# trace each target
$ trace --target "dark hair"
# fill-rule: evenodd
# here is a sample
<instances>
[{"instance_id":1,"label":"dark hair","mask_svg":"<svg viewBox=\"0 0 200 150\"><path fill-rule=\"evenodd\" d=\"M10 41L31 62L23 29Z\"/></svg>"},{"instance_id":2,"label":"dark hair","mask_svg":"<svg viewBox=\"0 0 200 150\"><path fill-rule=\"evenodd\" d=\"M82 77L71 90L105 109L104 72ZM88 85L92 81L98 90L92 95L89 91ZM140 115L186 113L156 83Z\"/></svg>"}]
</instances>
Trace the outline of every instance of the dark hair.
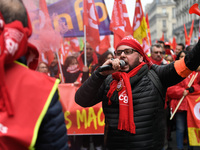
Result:
<instances>
[{"instance_id":1,"label":"dark hair","mask_svg":"<svg viewBox=\"0 0 200 150\"><path fill-rule=\"evenodd\" d=\"M188 51L186 51L182 50L184 51L180 51L177 56L176 59L177 60L179 60L181 54L184 53L185 53L186 56L188 53Z\"/></svg>"},{"instance_id":2,"label":"dark hair","mask_svg":"<svg viewBox=\"0 0 200 150\"><path fill-rule=\"evenodd\" d=\"M99 65L99 66L103 65L103 64L106 60L107 56L110 54L114 57L113 53L109 51L106 51L106 52L99 56L99 61L98 59Z\"/></svg>"},{"instance_id":3,"label":"dark hair","mask_svg":"<svg viewBox=\"0 0 200 150\"><path fill-rule=\"evenodd\" d=\"M186 51L191 51L193 49L194 45L190 45L186 47Z\"/></svg>"},{"instance_id":4,"label":"dark hair","mask_svg":"<svg viewBox=\"0 0 200 150\"><path fill-rule=\"evenodd\" d=\"M185 50L185 45L183 43L179 43L176 45L182 46L182 50Z\"/></svg>"},{"instance_id":5,"label":"dark hair","mask_svg":"<svg viewBox=\"0 0 200 150\"><path fill-rule=\"evenodd\" d=\"M74 56L69 56L65 59L64 66L65 69L68 68L72 61L72 60L76 59L76 60L78 59Z\"/></svg>"},{"instance_id":6,"label":"dark hair","mask_svg":"<svg viewBox=\"0 0 200 150\"><path fill-rule=\"evenodd\" d=\"M14 22L12 21L18 20L18 21L22 22L23 26L26 27L28 26L28 21L26 9L22 1L20 0L0 0L0 12L1 12L6 24L9 23Z\"/></svg>"},{"instance_id":7,"label":"dark hair","mask_svg":"<svg viewBox=\"0 0 200 150\"><path fill-rule=\"evenodd\" d=\"M164 41L158 40L157 43L160 43L165 45Z\"/></svg>"},{"instance_id":8,"label":"dark hair","mask_svg":"<svg viewBox=\"0 0 200 150\"><path fill-rule=\"evenodd\" d=\"M150 48L150 51L153 52L153 47L162 48L163 51L163 47L158 43L155 44L152 44Z\"/></svg>"}]
</instances>

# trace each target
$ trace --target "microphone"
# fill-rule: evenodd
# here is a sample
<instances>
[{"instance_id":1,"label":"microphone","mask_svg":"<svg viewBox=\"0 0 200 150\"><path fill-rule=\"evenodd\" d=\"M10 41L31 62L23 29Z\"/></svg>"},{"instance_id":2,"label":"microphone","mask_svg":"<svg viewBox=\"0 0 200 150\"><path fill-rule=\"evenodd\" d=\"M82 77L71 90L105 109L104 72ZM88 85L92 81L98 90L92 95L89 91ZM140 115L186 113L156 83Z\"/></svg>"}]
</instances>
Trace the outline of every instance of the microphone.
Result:
<instances>
[{"instance_id":1,"label":"microphone","mask_svg":"<svg viewBox=\"0 0 200 150\"><path fill-rule=\"evenodd\" d=\"M108 70L112 70L113 68L112 69L112 64L107 65L101 66L99 68L99 72L105 71ZM125 65L125 61L124 60L120 60L120 67L124 67Z\"/></svg>"}]
</instances>

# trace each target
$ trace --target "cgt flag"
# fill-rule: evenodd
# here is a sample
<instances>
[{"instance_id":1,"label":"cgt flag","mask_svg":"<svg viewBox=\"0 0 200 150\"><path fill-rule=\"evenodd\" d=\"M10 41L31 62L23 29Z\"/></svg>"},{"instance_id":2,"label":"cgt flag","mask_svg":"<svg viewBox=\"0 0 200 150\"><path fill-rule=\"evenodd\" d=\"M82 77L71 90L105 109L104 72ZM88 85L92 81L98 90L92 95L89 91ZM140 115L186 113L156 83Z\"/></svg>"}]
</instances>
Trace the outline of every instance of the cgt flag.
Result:
<instances>
[{"instance_id":1,"label":"cgt flag","mask_svg":"<svg viewBox=\"0 0 200 150\"><path fill-rule=\"evenodd\" d=\"M144 50L145 54L150 55L150 51L147 33L147 25L145 17L143 11L142 7L141 2L140 0L136 0L135 11L133 22L133 37L139 41L139 42L142 46Z\"/></svg>"},{"instance_id":2,"label":"cgt flag","mask_svg":"<svg viewBox=\"0 0 200 150\"><path fill-rule=\"evenodd\" d=\"M112 14L112 18L110 24L110 29L114 34L114 48L115 48L122 38L128 35L131 35L132 33L132 31L129 19L128 14L125 3L125 0L115 0L114 3Z\"/></svg>"},{"instance_id":3,"label":"cgt flag","mask_svg":"<svg viewBox=\"0 0 200 150\"><path fill-rule=\"evenodd\" d=\"M148 16L148 12L146 15L146 17L147 29L149 41L149 44L152 45L151 40L150 28Z\"/></svg>"},{"instance_id":4,"label":"cgt flag","mask_svg":"<svg viewBox=\"0 0 200 150\"><path fill-rule=\"evenodd\" d=\"M84 7L83 16L84 24L86 27L86 38L87 42L89 42L92 48L95 49L100 43L99 27L97 26L100 24L99 19L95 5L94 0L84 0Z\"/></svg>"},{"instance_id":5,"label":"cgt flag","mask_svg":"<svg viewBox=\"0 0 200 150\"><path fill-rule=\"evenodd\" d=\"M123 13L122 0L115 0L114 3L112 14L112 18L110 24L110 30L113 32L114 36L114 47L115 49L117 45L120 41L125 35L125 29Z\"/></svg>"},{"instance_id":6,"label":"cgt flag","mask_svg":"<svg viewBox=\"0 0 200 150\"><path fill-rule=\"evenodd\" d=\"M188 130L189 144L192 146L200 146L200 91L187 95L188 104L187 119Z\"/></svg>"},{"instance_id":7,"label":"cgt flag","mask_svg":"<svg viewBox=\"0 0 200 150\"><path fill-rule=\"evenodd\" d=\"M100 42L99 46L96 47L96 52L101 55L107 51L111 46L110 45L110 35L101 35L100 38Z\"/></svg>"}]
</instances>

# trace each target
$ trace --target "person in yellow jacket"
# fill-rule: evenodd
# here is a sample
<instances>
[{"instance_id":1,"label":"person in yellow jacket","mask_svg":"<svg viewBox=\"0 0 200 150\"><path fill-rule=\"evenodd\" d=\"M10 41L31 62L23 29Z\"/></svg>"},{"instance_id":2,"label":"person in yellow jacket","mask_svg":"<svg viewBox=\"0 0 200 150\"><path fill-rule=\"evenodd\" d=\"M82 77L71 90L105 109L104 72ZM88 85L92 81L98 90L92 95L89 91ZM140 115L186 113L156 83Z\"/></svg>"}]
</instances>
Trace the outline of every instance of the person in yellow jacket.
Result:
<instances>
[{"instance_id":1,"label":"person in yellow jacket","mask_svg":"<svg viewBox=\"0 0 200 150\"><path fill-rule=\"evenodd\" d=\"M68 150L67 139L67 131L61 104L59 100L58 89L59 80L50 77L30 69L23 63L28 61L30 68L36 69L37 63L36 59L32 59L34 53L34 56L38 56L37 49L31 44L27 42L32 32L30 20L27 12L22 1L20 0L1 0L0 3L0 150L25 150L29 149L40 150Z\"/></svg>"}]
</instances>

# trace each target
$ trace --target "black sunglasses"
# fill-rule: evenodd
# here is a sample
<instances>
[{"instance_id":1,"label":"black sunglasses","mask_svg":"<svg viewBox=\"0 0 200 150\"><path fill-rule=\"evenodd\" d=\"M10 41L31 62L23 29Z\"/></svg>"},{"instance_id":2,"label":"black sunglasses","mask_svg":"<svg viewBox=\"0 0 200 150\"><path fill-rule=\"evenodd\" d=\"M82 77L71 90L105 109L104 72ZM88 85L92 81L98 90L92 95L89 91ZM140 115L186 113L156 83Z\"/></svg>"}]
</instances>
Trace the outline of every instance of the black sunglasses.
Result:
<instances>
[{"instance_id":1,"label":"black sunglasses","mask_svg":"<svg viewBox=\"0 0 200 150\"><path fill-rule=\"evenodd\" d=\"M133 52L137 52L137 50L133 49L126 49L122 50L116 50L115 53L116 56L120 56L122 53L123 52L127 55L129 55L133 53Z\"/></svg>"}]
</instances>

